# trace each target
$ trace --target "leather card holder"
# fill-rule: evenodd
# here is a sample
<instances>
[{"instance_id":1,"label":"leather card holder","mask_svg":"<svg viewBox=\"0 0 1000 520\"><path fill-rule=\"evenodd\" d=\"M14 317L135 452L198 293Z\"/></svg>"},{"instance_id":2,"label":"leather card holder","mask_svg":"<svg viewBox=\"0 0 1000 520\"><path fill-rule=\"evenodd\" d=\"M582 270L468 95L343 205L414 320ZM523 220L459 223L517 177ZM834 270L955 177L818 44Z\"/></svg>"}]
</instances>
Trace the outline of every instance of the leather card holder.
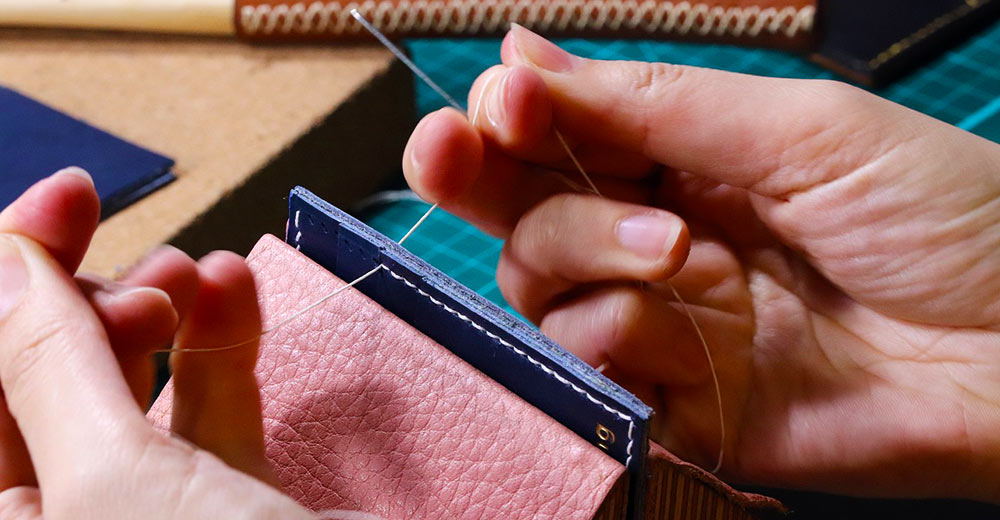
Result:
<instances>
[{"instance_id":1,"label":"leather card holder","mask_svg":"<svg viewBox=\"0 0 1000 520\"><path fill-rule=\"evenodd\" d=\"M396 243L301 187L296 187L289 197L289 223L286 242L342 279L350 281L381 265L376 274L354 286L361 292L523 399L550 416L624 465L632 476L645 475L651 408L526 324L445 275ZM630 490L629 508L642 508L645 495L644 478L634 478Z\"/></svg>"}]
</instances>

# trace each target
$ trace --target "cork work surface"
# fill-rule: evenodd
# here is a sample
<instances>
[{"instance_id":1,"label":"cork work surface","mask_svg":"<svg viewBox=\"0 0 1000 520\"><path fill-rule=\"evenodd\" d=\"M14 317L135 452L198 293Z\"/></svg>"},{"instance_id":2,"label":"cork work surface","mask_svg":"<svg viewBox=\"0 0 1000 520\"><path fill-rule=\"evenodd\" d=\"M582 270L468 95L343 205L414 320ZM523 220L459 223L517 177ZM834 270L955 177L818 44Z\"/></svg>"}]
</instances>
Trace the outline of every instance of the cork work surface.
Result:
<instances>
[{"instance_id":1,"label":"cork work surface","mask_svg":"<svg viewBox=\"0 0 1000 520\"><path fill-rule=\"evenodd\" d=\"M337 148L346 141L377 136L387 142L372 142L374 149L399 148L409 126L409 83L388 78L393 70L391 55L377 47L291 46L262 47L231 40L0 29L0 77L3 84L77 118L176 160L176 181L101 223L82 269L109 277L121 272L157 244L172 241L196 255L216 246L248 250L253 243L238 237L257 237L284 222L285 195L294 184L327 186L327 190L359 197L374 188L381 171L398 171L398 153L371 154L372 160L358 158L365 150ZM350 103L371 105L377 108L357 107L341 120L331 121ZM270 229L257 229L257 222L276 213ZM363 93L374 85L383 90L378 96ZM359 116L373 111L378 116L372 120ZM378 164L394 154L393 162Z\"/></svg>"}]
</instances>

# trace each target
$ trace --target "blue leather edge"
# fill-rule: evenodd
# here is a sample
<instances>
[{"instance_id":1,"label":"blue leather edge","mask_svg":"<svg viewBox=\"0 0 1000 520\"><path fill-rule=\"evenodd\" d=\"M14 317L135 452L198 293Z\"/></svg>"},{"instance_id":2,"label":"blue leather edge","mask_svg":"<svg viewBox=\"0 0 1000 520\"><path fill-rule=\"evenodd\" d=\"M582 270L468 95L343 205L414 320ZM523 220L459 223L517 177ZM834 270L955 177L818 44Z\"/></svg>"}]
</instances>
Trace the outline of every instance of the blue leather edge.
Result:
<instances>
[{"instance_id":1,"label":"blue leather edge","mask_svg":"<svg viewBox=\"0 0 1000 520\"><path fill-rule=\"evenodd\" d=\"M289 196L289 219L286 242L345 281L351 281L380 265L381 269L355 287L388 310L553 418L627 467L629 474L629 518L641 518L644 507L649 426L652 410L638 399L537 331L420 259L395 242L301 187L295 187ZM598 437L601 425L614 434L614 441L607 447L609 435ZM514 443L530 443L532 439L509 439Z\"/></svg>"}]
</instances>

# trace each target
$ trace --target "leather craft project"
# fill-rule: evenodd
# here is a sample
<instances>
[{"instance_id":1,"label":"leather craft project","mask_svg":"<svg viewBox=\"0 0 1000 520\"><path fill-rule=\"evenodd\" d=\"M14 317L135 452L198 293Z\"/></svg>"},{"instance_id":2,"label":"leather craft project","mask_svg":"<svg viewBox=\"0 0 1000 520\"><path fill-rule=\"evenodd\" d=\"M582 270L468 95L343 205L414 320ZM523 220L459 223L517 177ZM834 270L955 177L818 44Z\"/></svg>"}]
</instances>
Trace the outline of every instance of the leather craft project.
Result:
<instances>
[{"instance_id":1,"label":"leather craft project","mask_svg":"<svg viewBox=\"0 0 1000 520\"><path fill-rule=\"evenodd\" d=\"M813 60L857 81L872 86L882 86L911 70L1000 17L1000 0L940 0L929 2L906 0L832 0L822 3L819 19L824 32Z\"/></svg>"},{"instance_id":2,"label":"leather craft project","mask_svg":"<svg viewBox=\"0 0 1000 520\"><path fill-rule=\"evenodd\" d=\"M236 0L234 25L238 34L244 38L266 40L355 39L371 37L348 13L354 7L389 37L496 35L506 31L509 22L516 22L548 36L563 36L665 38L717 41L801 49L813 42L816 0L710 0L692 1L632 0L378 0L361 2L331 0L321 1L299 0Z\"/></svg>"},{"instance_id":3,"label":"leather craft project","mask_svg":"<svg viewBox=\"0 0 1000 520\"><path fill-rule=\"evenodd\" d=\"M375 267L377 273L263 338L256 374L261 385L268 454L287 493L312 510L351 509L390 518L699 518L748 519L780 515L780 505L768 498L736 492L701 469L682 462L645 437L650 410L638 400L547 339L415 257L390 240L298 187L291 195L287 244L265 235L247 259L256 277L265 329ZM149 413L160 427L168 427L172 387L168 385Z\"/></svg>"},{"instance_id":4,"label":"leather craft project","mask_svg":"<svg viewBox=\"0 0 1000 520\"><path fill-rule=\"evenodd\" d=\"M82 167L92 175L101 200L102 220L175 179L170 170L173 160L137 146L55 110L7 88L0 87L0 207L5 207L34 183L65 167L72 166Z\"/></svg>"}]
</instances>

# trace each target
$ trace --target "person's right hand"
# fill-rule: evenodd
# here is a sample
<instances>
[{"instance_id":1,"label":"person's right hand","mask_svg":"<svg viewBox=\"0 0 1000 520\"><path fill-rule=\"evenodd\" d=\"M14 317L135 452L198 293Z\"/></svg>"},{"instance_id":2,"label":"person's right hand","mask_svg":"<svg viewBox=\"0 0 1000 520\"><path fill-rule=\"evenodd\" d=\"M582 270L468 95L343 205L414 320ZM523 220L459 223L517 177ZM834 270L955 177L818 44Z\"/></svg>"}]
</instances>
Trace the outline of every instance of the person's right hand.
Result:
<instances>
[{"instance_id":1,"label":"person's right hand","mask_svg":"<svg viewBox=\"0 0 1000 520\"><path fill-rule=\"evenodd\" d=\"M501 65L484 72L471 91L468 117L448 108L427 116L413 133L404 158L406 178L419 195L507 240L498 268L498 283L509 302L550 336L594 366L606 364L608 374L657 409L654 438L681 455L711 468L720 447L715 394L700 342L665 281L669 280L688 303L706 336L720 378L727 431L723 476L745 482L869 495L962 496L1000 501L1000 202L1000 146L851 87L835 82L770 79L664 64L592 61L572 56L524 29L515 28L504 42ZM587 186L560 145L556 130L562 133L606 198L577 194L567 184Z\"/></svg>"}]
</instances>

